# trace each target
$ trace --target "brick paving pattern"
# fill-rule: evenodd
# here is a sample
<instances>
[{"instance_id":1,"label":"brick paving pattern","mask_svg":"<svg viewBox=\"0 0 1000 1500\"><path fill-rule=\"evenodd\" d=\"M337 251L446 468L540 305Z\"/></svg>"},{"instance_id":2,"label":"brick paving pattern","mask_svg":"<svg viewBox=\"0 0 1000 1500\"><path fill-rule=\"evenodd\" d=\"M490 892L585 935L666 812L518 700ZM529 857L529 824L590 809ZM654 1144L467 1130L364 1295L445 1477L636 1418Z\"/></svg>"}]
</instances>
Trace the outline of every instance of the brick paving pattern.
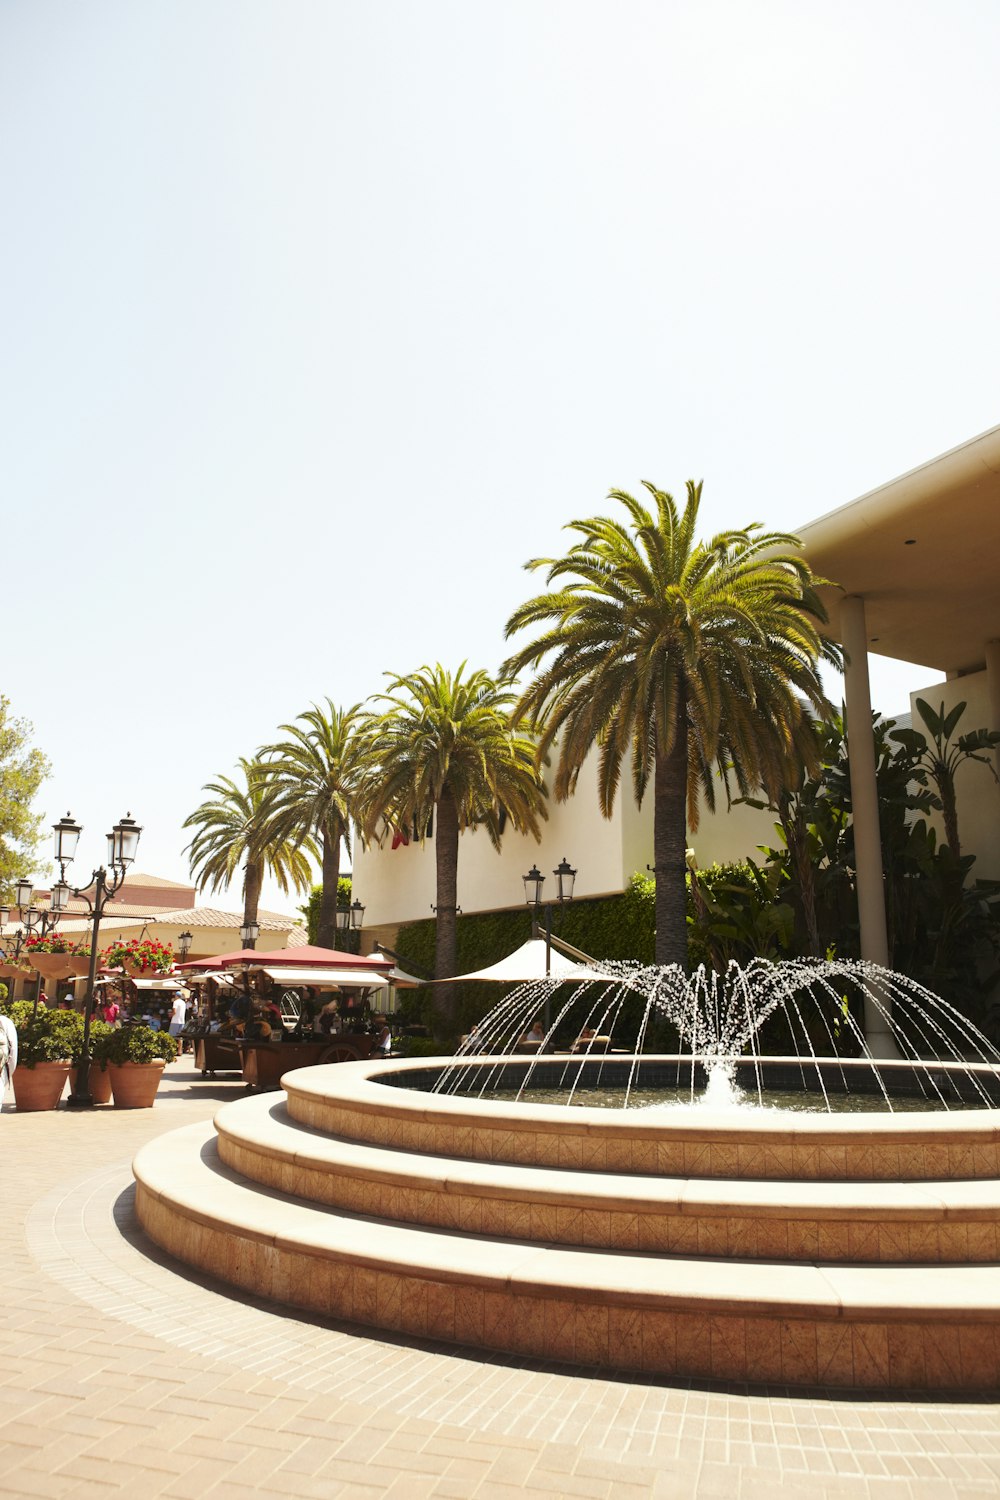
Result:
<instances>
[{"instance_id":1,"label":"brick paving pattern","mask_svg":"<svg viewBox=\"0 0 1000 1500\"><path fill-rule=\"evenodd\" d=\"M133 1216L130 1161L138 1145L169 1128L206 1119L241 1087L200 1079L183 1058L169 1068L153 1111L17 1115L8 1100L0 1126L4 1172L3 1368L0 1377L0 1495L76 1500L284 1497L504 1500L581 1496L601 1500L665 1500L683 1496L831 1500L835 1497L964 1497L1000 1495L1000 1403L829 1397L816 1393L711 1388L683 1382L643 1382L467 1353L276 1312L184 1271L146 1242Z\"/></svg>"}]
</instances>

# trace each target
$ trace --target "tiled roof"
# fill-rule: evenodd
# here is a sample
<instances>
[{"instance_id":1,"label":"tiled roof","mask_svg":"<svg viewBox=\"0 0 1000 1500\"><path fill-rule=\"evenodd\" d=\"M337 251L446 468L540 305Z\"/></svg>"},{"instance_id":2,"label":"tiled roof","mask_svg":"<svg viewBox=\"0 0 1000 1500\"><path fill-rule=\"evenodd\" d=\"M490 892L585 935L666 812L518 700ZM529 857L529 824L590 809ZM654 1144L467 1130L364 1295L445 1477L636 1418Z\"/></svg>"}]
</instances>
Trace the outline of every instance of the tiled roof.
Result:
<instances>
[{"instance_id":1,"label":"tiled roof","mask_svg":"<svg viewBox=\"0 0 1000 1500\"><path fill-rule=\"evenodd\" d=\"M205 927L238 930L242 924L242 913L234 913L206 907L151 911L145 909L135 915L127 915L125 911L109 907L104 919L105 926L152 925L156 923L184 927ZM257 919L262 931L305 932L295 917L259 910ZM90 923L70 918L59 923L60 932L73 932L85 930ZM308 940L304 936L297 945Z\"/></svg>"},{"instance_id":2,"label":"tiled roof","mask_svg":"<svg viewBox=\"0 0 1000 1500\"><path fill-rule=\"evenodd\" d=\"M124 886L132 885L153 888L175 888L183 890L191 889L193 882L177 881L142 873L129 871Z\"/></svg>"}]
</instances>

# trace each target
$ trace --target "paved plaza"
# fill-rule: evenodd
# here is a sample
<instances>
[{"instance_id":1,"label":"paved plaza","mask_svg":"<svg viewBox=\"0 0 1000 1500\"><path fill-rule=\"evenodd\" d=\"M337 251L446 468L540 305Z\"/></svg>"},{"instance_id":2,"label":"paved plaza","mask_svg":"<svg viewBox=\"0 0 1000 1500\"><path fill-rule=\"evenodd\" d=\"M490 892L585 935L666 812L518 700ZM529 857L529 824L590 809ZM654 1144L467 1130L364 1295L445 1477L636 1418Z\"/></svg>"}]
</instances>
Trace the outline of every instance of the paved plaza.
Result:
<instances>
[{"instance_id":1,"label":"paved plaza","mask_svg":"<svg viewBox=\"0 0 1000 1500\"><path fill-rule=\"evenodd\" d=\"M274 1311L177 1267L146 1241L134 1221L130 1161L139 1145L165 1130L209 1118L220 1102L242 1095L240 1084L200 1079L185 1057L169 1067L153 1111L17 1115L9 1098L1 1124L5 1190L0 1495L87 1500L262 1496L482 1500L576 1496L620 1500L693 1496L828 1500L832 1497L963 1497L1000 1495L1000 1401L857 1398L621 1378L454 1350Z\"/></svg>"}]
</instances>

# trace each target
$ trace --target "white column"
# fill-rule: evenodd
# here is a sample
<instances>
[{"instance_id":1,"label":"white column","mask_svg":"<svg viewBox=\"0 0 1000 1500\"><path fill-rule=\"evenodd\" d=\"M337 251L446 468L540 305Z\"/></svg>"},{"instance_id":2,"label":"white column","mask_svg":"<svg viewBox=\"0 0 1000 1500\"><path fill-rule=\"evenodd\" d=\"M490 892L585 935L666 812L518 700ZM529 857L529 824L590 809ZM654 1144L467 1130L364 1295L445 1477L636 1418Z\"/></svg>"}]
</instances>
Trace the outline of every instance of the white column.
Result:
<instances>
[{"instance_id":1,"label":"white column","mask_svg":"<svg viewBox=\"0 0 1000 1500\"><path fill-rule=\"evenodd\" d=\"M887 968L889 962L876 779L876 769L867 650L868 641L864 599L859 596L847 596L840 604L841 637L846 652L845 677L849 760L856 862L858 902L862 958ZM875 1057L898 1056L887 1017L870 996L865 999L865 1029L868 1048ZM882 1005L888 1009L888 996L880 996Z\"/></svg>"},{"instance_id":2,"label":"white column","mask_svg":"<svg viewBox=\"0 0 1000 1500\"><path fill-rule=\"evenodd\" d=\"M989 712L990 721L988 726L990 730L1000 732L1000 637L987 642L985 650ZM996 772L1000 775L1000 746L995 752Z\"/></svg>"}]
</instances>

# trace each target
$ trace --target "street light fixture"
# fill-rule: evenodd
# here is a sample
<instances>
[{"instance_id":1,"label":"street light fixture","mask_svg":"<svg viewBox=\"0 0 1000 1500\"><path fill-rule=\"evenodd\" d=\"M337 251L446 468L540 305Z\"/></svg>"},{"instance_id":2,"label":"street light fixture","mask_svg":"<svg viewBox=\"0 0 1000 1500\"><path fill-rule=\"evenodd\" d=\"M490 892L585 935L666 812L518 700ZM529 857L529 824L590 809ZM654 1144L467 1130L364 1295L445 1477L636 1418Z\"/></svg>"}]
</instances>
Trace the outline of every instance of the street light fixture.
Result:
<instances>
[{"instance_id":1,"label":"street light fixture","mask_svg":"<svg viewBox=\"0 0 1000 1500\"><path fill-rule=\"evenodd\" d=\"M539 912L544 906L545 918L545 969L546 979L551 975L552 915L553 902L542 902L542 890L545 878L534 864L530 871L523 878L526 902L533 915L532 936L536 939L539 935ZM560 906L572 900L577 871L571 867L564 856L560 864L553 873L556 879L556 896ZM544 1026L547 1035L550 1030L550 996L546 993Z\"/></svg>"},{"instance_id":2,"label":"street light fixture","mask_svg":"<svg viewBox=\"0 0 1000 1500\"><path fill-rule=\"evenodd\" d=\"M184 931L178 937L178 948L182 959L186 959L190 951L194 937L190 931Z\"/></svg>"},{"instance_id":3,"label":"street light fixture","mask_svg":"<svg viewBox=\"0 0 1000 1500\"><path fill-rule=\"evenodd\" d=\"M252 950L255 949L256 943L259 936L260 929L258 921L244 922L240 929L240 937L243 948Z\"/></svg>"},{"instance_id":4,"label":"street light fixture","mask_svg":"<svg viewBox=\"0 0 1000 1500\"><path fill-rule=\"evenodd\" d=\"M67 1101L69 1109L92 1108L94 1103L89 1084L90 1064L90 1034L94 1007L100 924L106 905L111 901L126 877L128 865L133 861L141 829L128 814L116 824L108 835L108 868L98 867L85 887L71 889L70 895L85 902L91 915L91 945L82 1044L75 1085ZM56 856L60 865L60 883L66 883L65 865L73 861L81 830L68 813L54 828Z\"/></svg>"},{"instance_id":5,"label":"street light fixture","mask_svg":"<svg viewBox=\"0 0 1000 1500\"><path fill-rule=\"evenodd\" d=\"M344 932L362 930L366 907L357 898L349 905L338 906L336 913L336 930Z\"/></svg>"}]
</instances>

